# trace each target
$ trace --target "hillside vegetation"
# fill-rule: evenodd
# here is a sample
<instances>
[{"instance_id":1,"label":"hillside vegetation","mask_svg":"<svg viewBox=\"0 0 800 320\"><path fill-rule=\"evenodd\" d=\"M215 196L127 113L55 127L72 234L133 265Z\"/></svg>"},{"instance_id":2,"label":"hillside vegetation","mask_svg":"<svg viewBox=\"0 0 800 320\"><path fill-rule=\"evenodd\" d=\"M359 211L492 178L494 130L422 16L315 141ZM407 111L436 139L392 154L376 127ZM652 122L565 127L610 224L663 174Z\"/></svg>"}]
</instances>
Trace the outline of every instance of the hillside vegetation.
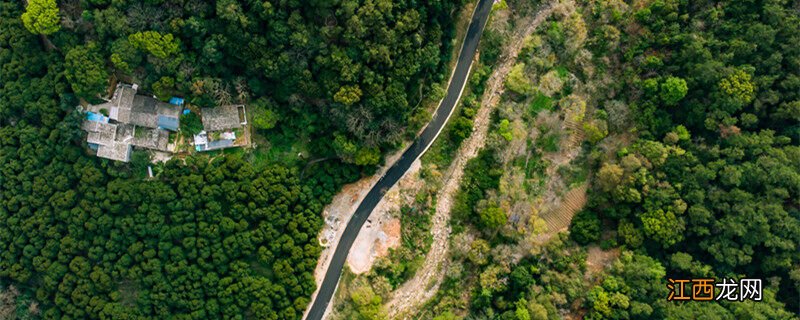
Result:
<instances>
[{"instance_id":1,"label":"hillside vegetation","mask_svg":"<svg viewBox=\"0 0 800 320\"><path fill-rule=\"evenodd\" d=\"M550 319L573 318L600 319L796 319L800 284L800 110L798 102L800 49L796 5L788 1L732 1L724 2L640 1L552 1L553 13L546 24L525 40L526 48L505 80L506 91L498 108L486 149L468 164L453 211L450 265L438 294L416 315L424 319ZM667 279L763 278L763 301L668 303ZM554 234L582 196L587 181L586 206L572 218L568 233ZM528 1L507 1L508 9L517 17L536 14Z\"/></svg>"},{"instance_id":2,"label":"hillside vegetation","mask_svg":"<svg viewBox=\"0 0 800 320\"><path fill-rule=\"evenodd\" d=\"M18 306L15 316L51 319L299 319L316 287L312 273L321 252L317 240L322 223L320 212L340 187L380 164L384 152L394 148L427 121L426 110L413 108L448 74L453 15L461 1L343 1L157 0L135 1L99 0L0 0L0 288L16 287L9 304L34 305L33 312ZM258 149L196 155L152 165L157 177L142 180L149 164L147 154L135 151L130 165L90 156L79 128L83 117L74 107L107 96L113 80L138 84L141 91L165 100L178 95L194 106L211 107L233 103L245 103L258 137ZM12 313L3 302L3 314Z\"/></svg>"}]
</instances>

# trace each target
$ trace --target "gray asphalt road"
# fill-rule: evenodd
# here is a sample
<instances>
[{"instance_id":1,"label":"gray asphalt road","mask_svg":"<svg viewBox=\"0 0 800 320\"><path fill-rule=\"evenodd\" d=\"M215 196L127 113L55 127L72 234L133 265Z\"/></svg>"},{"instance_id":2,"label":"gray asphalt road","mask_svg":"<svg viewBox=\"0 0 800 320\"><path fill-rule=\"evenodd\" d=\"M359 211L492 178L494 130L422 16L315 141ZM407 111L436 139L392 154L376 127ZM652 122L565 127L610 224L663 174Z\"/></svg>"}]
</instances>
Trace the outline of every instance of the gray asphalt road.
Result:
<instances>
[{"instance_id":1,"label":"gray asphalt road","mask_svg":"<svg viewBox=\"0 0 800 320\"><path fill-rule=\"evenodd\" d=\"M436 138L447 121L459 99L468 77L471 64L476 52L481 34L486 24L492 5L492 0L479 0L478 6L474 12L453 74L447 90L447 94L439 106L432 120L412 145L404 152L399 160L392 165L369 192L360 204L351 218L336 248L330 264L320 288L306 319L311 320L321 320L337 286L344 264L356 237L372 211L382 198L384 192L390 189L404 174L408 170L412 163L424 153Z\"/></svg>"}]
</instances>

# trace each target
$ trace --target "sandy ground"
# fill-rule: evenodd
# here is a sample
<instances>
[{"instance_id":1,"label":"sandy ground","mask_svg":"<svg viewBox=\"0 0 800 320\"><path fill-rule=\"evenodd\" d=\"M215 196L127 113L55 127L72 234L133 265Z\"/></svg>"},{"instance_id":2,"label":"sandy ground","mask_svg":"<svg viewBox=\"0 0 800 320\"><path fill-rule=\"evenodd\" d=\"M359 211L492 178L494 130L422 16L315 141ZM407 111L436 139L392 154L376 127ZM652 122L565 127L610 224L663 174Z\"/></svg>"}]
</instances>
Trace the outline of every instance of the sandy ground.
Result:
<instances>
[{"instance_id":1,"label":"sandy ground","mask_svg":"<svg viewBox=\"0 0 800 320\"><path fill-rule=\"evenodd\" d=\"M400 150L389 156L388 156L384 166L379 169L374 175L344 186L339 194L337 194L329 205L325 207L322 214L325 224L318 238L320 244L323 248L317 268L315 270L315 279L319 288L332 257L332 254L346 226L355 210L372 187L392 164L402 155L403 150ZM398 183L390 191L394 190L399 184ZM377 208L381 207L382 201Z\"/></svg>"},{"instance_id":2,"label":"sandy ground","mask_svg":"<svg viewBox=\"0 0 800 320\"><path fill-rule=\"evenodd\" d=\"M444 185L437 197L437 204L432 226L433 244L425 259L424 263L415 276L396 290L385 307L389 318L401 318L408 319L413 318L410 314L434 295L441 284L446 268L449 246L448 239L451 231L449 224L451 205L455 194L459 187L466 163L477 155L477 153L484 145L490 122L490 114L499 101L504 90L503 85L503 80L514 64L517 56L523 45L523 41L517 41L506 48L502 62L495 70L487 81L487 90L482 99L480 107L474 121L473 132L458 150L454 161L446 175ZM550 7L543 7L530 24L525 24L526 28L519 30L519 34L515 35L514 39L523 39L534 31L538 25L542 23L551 12Z\"/></svg>"},{"instance_id":3,"label":"sandy ground","mask_svg":"<svg viewBox=\"0 0 800 320\"><path fill-rule=\"evenodd\" d=\"M312 302L316 295L332 258L335 249L351 216L366 195L388 168L398 160L405 148L403 148L388 156L384 165L373 175L344 186L322 213L325 224L318 238L320 244L323 248L318 264L315 270L315 279L318 288L311 297ZM369 255L360 256L355 259L359 267L369 269L376 258L388 253L388 249L399 245L400 233L400 221L388 215L393 207L388 206L383 199L373 212L374 217L378 210L382 213L379 226L369 228L379 230L367 236L361 235L370 223L364 225L348 258L348 266L355 252L370 252ZM398 186L407 185L410 176L417 178L420 166L417 160L408 171L415 173L403 177L397 184L390 189L384 197L385 200L389 194L400 194ZM359 239L369 244L366 248L356 248L359 243ZM334 303L328 304L328 315ZM373 249L377 246L378 250Z\"/></svg>"},{"instance_id":4,"label":"sandy ground","mask_svg":"<svg viewBox=\"0 0 800 320\"><path fill-rule=\"evenodd\" d=\"M416 160L400 181L387 192L371 214L369 218L360 231L348 256L347 263L354 274L361 274L370 270L376 259L387 255L389 249L398 247L400 243L401 231L400 221L397 217L399 209L403 203L411 203L414 196L421 186L421 181L419 177L420 160Z\"/></svg>"},{"instance_id":5,"label":"sandy ground","mask_svg":"<svg viewBox=\"0 0 800 320\"><path fill-rule=\"evenodd\" d=\"M342 190L335 196L330 204L325 207L322 214L325 224L318 237L318 241L323 248L314 274L317 288L311 297L311 302L315 298L318 292L332 258L335 249L348 222L357 207L372 187L392 164L401 156L404 148L388 156L384 166L379 169L373 176L363 178L353 183L343 186ZM334 303L330 302L326 314L328 316ZM309 309L307 307L302 318L305 318Z\"/></svg>"}]
</instances>

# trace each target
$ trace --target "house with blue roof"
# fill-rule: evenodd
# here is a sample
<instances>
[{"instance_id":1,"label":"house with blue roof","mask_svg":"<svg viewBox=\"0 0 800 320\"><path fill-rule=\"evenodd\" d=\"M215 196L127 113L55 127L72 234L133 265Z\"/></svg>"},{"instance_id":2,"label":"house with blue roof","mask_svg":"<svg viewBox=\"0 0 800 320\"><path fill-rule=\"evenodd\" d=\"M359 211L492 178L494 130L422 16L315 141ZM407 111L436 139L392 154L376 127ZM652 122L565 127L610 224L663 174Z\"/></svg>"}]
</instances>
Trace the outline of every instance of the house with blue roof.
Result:
<instances>
[{"instance_id":1,"label":"house with blue roof","mask_svg":"<svg viewBox=\"0 0 800 320\"><path fill-rule=\"evenodd\" d=\"M137 85L119 84L110 100L98 105L92 105L88 107L87 116L82 127L88 133L87 140L91 149L97 150L97 156L119 161L128 162L132 148L137 147L159 151L170 152L169 139L170 132L175 132L179 130L182 107L172 104L163 102L151 96L138 94L138 89Z\"/></svg>"}]
</instances>

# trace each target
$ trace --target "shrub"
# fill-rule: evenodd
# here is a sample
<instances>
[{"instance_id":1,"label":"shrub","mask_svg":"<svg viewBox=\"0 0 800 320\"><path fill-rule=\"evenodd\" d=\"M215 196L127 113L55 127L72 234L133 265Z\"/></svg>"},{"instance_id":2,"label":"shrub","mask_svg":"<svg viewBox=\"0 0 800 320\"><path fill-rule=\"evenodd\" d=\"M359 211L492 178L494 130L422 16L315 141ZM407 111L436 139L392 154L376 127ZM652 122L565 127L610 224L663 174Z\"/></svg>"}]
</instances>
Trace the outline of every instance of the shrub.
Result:
<instances>
[{"instance_id":1,"label":"shrub","mask_svg":"<svg viewBox=\"0 0 800 320\"><path fill-rule=\"evenodd\" d=\"M195 135L203 130L203 126L200 117L195 113L188 113L190 114L181 115L180 120L180 129L181 131L191 135Z\"/></svg>"},{"instance_id":2,"label":"shrub","mask_svg":"<svg viewBox=\"0 0 800 320\"><path fill-rule=\"evenodd\" d=\"M598 216L594 212L587 210L581 210L573 219L570 228L570 234L571 238L580 244L587 244L591 242L594 242L600 239L601 222Z\"/></svg>"}]
</instances>

